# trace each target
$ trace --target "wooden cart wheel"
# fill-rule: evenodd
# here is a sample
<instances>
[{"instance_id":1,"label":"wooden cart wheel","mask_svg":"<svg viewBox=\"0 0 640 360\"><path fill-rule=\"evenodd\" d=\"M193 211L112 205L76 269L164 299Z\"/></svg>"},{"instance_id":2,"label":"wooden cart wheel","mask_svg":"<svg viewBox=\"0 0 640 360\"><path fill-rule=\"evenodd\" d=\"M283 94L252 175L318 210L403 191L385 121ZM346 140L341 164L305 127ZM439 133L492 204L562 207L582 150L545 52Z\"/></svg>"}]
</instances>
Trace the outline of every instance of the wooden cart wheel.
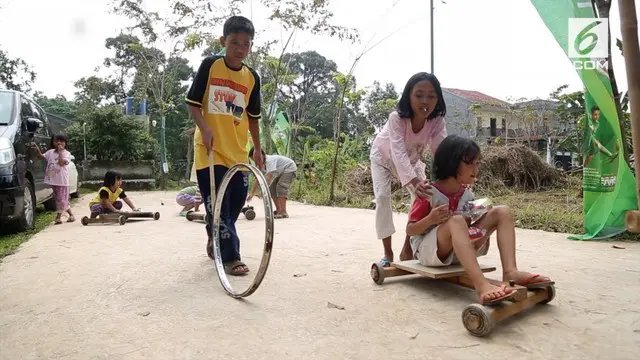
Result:
<instances>
[{"instance_id":1,"label":"wooden cart wheel","mask_svg":"<svg viewBox=\"0 0 640 360\"><path fill-rule=\"evenodd\" d=\"M255 211L251 209L249 209L245 211L245 216L247 220L251 220L255 219L256 215Z\"/></svg>"},{"instance_id":2,"label":"wooden cart wheel","mask_svg":"<svg viewBox=\"0 0 640 360\"><path fill-rule=\"evenodd\" d=\"M83 226L89 225L88 224L88 218L89 217L85 216L81 218L81 222Z\"/></svg>"},{"instance_id":3,"label":"wooden cart wheel","mask_svg":"<svg viewBox=\"0 0 640 360\"><path fill-rule=\"evenodd\" d=\"M160 218L160 214L159 212L155 212L153 218L154 220L158 220Z\"/></svg>"},{"instance_id":4,"label":"wooden cart wheel","mask_svg":"<svg viewBox=\"0 0 640 360\"><path fill-rule=\"evenodd\" d=\"M384 280L384 270L381 265L377 263L373 263L371 267L371 275L372 279L376 284L381 285L383 284Z\"/></svg>"},{"instance_id":5,"label":"wooden cart wheel","mask_svg":"<svg viewBox=\"0 0 640 360\"><path fill-rule=\"evenodd\" d=\"M126 216L121 215L121 216L118 217L118 223L121 225L125 225L125 224L127 220Z\"/></svg>"},{"instance_id":6,"label":"wooden cart wheel","mask_svg":"<svg viewBox=\"0 0 640 360\"><path fill-rule=\"evenodd\" d=\"M463 324L469 333L478 337L483 337L491 333L494 326L494 322L491 316L492 310L485 307L479 304L472 304L467 306L462 313L462 318Z\"/></svg>"},{"instance_id":7,"label":"wooden cart wheel","mask_svg":"<svg viewBox=\"0 0 640 360\"><path fill-rule=\"evenodd\" d=\"M549 295L548 298L543 301L540 302L540 304L546 304L552 301L555 297L556 293L554 285L550 285L546 287L546 289Z\"/></svg>"}]
</instances>

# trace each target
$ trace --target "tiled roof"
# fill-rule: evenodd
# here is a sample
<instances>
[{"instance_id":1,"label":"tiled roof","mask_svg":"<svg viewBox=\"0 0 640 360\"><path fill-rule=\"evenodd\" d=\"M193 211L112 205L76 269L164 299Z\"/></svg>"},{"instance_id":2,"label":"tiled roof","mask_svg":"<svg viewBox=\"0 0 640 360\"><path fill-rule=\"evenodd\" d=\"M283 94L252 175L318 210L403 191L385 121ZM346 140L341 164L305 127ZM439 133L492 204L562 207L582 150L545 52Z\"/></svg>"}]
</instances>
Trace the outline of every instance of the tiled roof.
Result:
<instances>
[{"instance_id":1,"label":"tiled roof","mask_svg":"<svg viewBox=\"0 0 640 360\"><path fill-rule=\"evenodd\" d=\"M451 88L442 88L442 90L466 99L471 101L476 104L504 105L510 105L509 103L499 99L490 96L477 91L457 89Z\"/></svg>"}]
</instances>

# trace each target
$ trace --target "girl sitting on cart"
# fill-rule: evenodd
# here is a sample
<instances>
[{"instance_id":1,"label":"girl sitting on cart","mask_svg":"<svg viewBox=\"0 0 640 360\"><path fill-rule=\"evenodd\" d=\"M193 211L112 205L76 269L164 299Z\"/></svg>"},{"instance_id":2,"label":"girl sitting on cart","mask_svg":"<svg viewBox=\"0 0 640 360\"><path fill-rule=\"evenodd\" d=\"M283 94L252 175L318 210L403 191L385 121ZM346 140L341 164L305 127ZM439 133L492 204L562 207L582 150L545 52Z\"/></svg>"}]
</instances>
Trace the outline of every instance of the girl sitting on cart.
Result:
<instances>
[{"instance_id":1,"label":"girl sitting on cart","mask_svg":"<svg viewBox=\"0 0 640 360\"><path fill-rule=\"evenodd\" d=\"M95 218L99 215L109 213L118 212L123 208L122 200L134 211L140 211L133 204L129 197L125 193L121 187L122 183L122 175L116 171L110 170L105 173L103 185L98 191L98 193L94 199L90 201L89 205L91 213L91 218Z\"/></svg>"},{"instance_id":2,"label":"girl sitting on cart","mask_svg":"<svg viewBox=\"0 0 640 360\"><path fill-rule=\"evenodd\" d=\"M497 241L503 269L503 281L513 280L518 286L537 287L549 283L550 279L545 276L519 271L516 265L515 244L515 227L513 215L507 206L496 206L491 208L477 221L468 216L475 196L469 187L475 183L478 172L478 163L481 157L479 146L472 140L454 135L444 138L434 155L433 169L436 179L432 186L432 194L429 198L417 197L412 206L406 231L409 236L414 257L424 266L441 267L461 263L477 292L481 303L486 304L496 303L511 297L515 290L491 284L484 276L476 258L487 254L490 235L497 230Z\"/></svg>"}]
</instances>

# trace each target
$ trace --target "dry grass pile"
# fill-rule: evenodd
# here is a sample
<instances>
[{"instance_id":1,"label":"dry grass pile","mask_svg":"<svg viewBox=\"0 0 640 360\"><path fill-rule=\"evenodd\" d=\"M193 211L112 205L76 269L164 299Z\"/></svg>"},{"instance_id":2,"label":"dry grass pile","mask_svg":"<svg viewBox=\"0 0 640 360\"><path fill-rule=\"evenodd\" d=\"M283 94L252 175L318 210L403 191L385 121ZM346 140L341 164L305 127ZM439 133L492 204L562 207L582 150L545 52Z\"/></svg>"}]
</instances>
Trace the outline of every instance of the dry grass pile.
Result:
<instances>
[{"instance_id":1,"label":"dry grass pile","mask_svg":"<svg viewBox=\"0 0 640 360\"><path fill-rule=\"evenodd\" d=\"M494 189L507 187L525 191L535 191L543 189L547 189L566 185L568 180L564 172L551 166L541 159L541 157L529 148L523 145L512 145L508 146L491 146L483 150L483 157L477 187L481 189Z\"/></svg>"},{"instance_id":2,"label":"dry grass pile","mask_svg":"<svg viewBox=\"0 0 640 360\"><path fill-rule=\"evenodd\" d=\"M512 145L508 146L491 146L483 150L483 158L476 190L492 190L508 188L515 190L528 191L535 191L565 186L568 182L567 176L564 172L549 165L534 151L523 145ZM346 172L344 187L346 193L351 197L368 197L373 198L373 186L369 164L360 164ZM392 181L392 190L395 201L404 198L407 194L401 188L399 181L393 176Z\"/></svg>"},{"instance_id":3,"label":"dry grass pile","mask_svg":"<svg viewBox=\"0 0 640 360\"><path fill-rule=\"evenodd\" d=\"M369 164L358 164L357 166L347 171L344 176L345 180L344 187L345 193L351 198L368 198L373 200L374 196L373 187L373 183L371 175L371 169ZM396 177L392 177L391 185L393 202L398 204L401 207L408 203L410 197L408 191L402 188L401 184Z\"/></svg>"},{"instance_id":4,"label":"dry grass pile","mask_svg":"<svg viewBox=\"0 0 640 360\"><path fill-rule=\"evenodd\" d=\"M371 169L369 164L358 164L357 166L349 170L345 174L345 182L344 187L347 193L351 196L366 196L373 197L373 181L371 175ZM394 177L392 180L392 192L394 192L401 188L400 182Z\"/></svg>"}]
</instances>

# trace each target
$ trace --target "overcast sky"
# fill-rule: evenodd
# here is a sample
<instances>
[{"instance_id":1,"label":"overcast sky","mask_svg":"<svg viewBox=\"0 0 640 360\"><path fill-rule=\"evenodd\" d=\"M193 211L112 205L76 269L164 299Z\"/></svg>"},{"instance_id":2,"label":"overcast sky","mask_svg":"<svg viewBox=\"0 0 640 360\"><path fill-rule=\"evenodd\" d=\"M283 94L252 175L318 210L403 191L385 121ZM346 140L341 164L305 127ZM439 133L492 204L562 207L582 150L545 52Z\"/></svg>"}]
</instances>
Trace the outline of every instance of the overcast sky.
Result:
<instances>
[{"instance_id":1,"label":"overcast sky","mask_svg":"<svg viewBox=\"0 0 640 360\"><path fill-rule=\"evenodd\" d=\"M505 100L512 98L547 98L549 93L561 84L569 84L571 90L582 90L582 84L570 62L542 21L529 0L446 0L447 5L435 0L435 73L444 87L474 90ZM50 97L60 93L72 99L74 91L73 82L83 76L89 76L109 53L104 47L104 38L117 35L127 21L107 13L107 0L94 1L78 0L0 0L2 7L0 11L0 46L12 56L23 58L37 71L38 77L34 87ZM429 0L334 0L332 7L336 24L357 28L362 36L362 43L353 45L332 38L297 34L291 50L295 51L314 50L337 62L340 71L347 72L356 56L361 53L366 43L379 44L362 57L354 72L360 88L368 86L375 80L394 83L400 92L410 75L420 71L430 71ZM268 30L256 39L257 43L272 39L287 39L279 25L266 19L267 13L259 4L259 0L248 0L244 15L252 18L258 30ZM623 59L614 47L614 67L621 91L627 88ZM614 1L611 20L612 36L620 39L620 28L617 5ZM148 0L146 5L158 10L167 4L167 0ZM188 56L195 68L201 59L198 51Z\"/></svg>"}]
</instances>

